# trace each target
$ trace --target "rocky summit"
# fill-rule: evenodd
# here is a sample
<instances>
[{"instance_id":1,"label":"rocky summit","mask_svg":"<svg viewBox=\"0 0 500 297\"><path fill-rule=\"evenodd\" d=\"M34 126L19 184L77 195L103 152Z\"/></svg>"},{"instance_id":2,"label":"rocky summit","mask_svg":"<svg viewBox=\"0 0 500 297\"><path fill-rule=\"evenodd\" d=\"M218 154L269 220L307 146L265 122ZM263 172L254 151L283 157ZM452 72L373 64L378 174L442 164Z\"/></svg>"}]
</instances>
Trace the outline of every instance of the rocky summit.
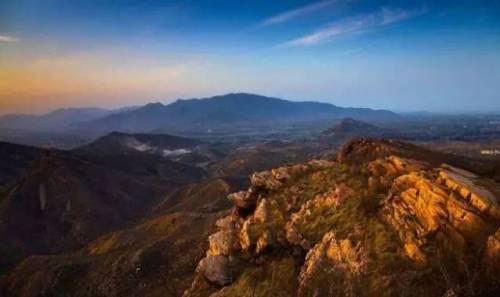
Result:
<instances>
[{"instance_id":1,"label":"rocky summit","mask_svg":"<svg viewBox=\"0 0 500 297\"><path fill-rule=\"evenodd\" d=\"M230 194L228 198L235 204L231 213L216 222L216 232L208 237L209 246L203 259L199 262L192 284L184 293L184 297L207 296L404 296L500 296L500 184L496 181L495 174L465 160L454 158L444 158L415 146L399 142L356 140L344 146L335 160L316 160L252 174L248 190Z\"/></svg>"}]
</instances>

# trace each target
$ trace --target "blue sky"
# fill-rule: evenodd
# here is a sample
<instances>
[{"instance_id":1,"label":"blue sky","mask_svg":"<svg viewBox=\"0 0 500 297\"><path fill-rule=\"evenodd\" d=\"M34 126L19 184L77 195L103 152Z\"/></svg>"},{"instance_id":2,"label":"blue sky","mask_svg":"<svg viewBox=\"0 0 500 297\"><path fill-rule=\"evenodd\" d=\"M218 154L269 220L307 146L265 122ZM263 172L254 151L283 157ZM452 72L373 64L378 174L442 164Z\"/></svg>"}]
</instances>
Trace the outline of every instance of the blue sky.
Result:
<instances>
[{"instance_id":1,"label":"blue sky","mask_svg":"<svg viewBox=\"0 0 500 297\"><path fill-rule=\"evenodd\" d=\"M41 112L64 106L96 106L113 107L138 104L154 101L168 102L180 97L203 97L231 92L243 91L296 100L318 100L344 106L360 106L398 110L422 110L455 112L472 111L500 111L500 1L368 1L356 0L292 1L146 1L0 0L0 113L15 112Z\"/></svg>"}]
</instances>

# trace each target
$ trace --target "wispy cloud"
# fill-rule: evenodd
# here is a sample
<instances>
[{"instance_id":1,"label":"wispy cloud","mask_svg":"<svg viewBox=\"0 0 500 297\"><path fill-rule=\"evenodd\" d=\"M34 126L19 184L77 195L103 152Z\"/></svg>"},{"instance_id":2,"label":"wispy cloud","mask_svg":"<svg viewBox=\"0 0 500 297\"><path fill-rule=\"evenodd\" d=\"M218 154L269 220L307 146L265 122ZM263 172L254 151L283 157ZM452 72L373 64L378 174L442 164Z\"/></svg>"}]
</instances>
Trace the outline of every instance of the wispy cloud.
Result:
<instances>
[{"instance_id":1,"label":"wispy cloud","mask_svg":"<svg viewBox=\"0 0 500 297\"><path fill-rule=\"evenodd\" d=\"M423 6L423 8L411 10L396 9L386 8L382 8L381 15L382 23L380 24L384 25L398 22L403 21L410 18L427 12L427 8Z\"/></svg>"},{"instance_id":2,"label":"wispy cloud","mask_svg":"<svg viewBox=\"0 0 500 297\"><path fill-rule=\"evenodd\" d=\"M404 21L418 15L426 13L427 9L425 8L410 10L383 8L379 11L381 12L360 16L362 17L348 18L343 20L323 27L308 35L289 41L284 44L286 46L307 46L314 45L329 41L338 36L349 34L365 32L366 31Z\"/></svg>"},{"instance_id":3,"label":"wispy cloud","mask_svg":"<svg viewBox=\"0 0 500 297\"><path fill-rule=\"evenodd\" d=\"M18 42L19 40L20 39L15 37L4 35L0 35L0 43L2 42L9 43L14 42Z\"/></svg>"},{"instance_id":4,"label":"wispy cloud","mask_svg":"<svg viewBox=\"0 0 500 297\"><path fill-rule=\"evenodd\" d=\"M285 23L293 19L313 13L325 8L339 1L337 0L327 0L325 1L317 2L309 5L286 11L263 21L260 25L261 27L275 25Z\"/></svg>"}]
</instances>

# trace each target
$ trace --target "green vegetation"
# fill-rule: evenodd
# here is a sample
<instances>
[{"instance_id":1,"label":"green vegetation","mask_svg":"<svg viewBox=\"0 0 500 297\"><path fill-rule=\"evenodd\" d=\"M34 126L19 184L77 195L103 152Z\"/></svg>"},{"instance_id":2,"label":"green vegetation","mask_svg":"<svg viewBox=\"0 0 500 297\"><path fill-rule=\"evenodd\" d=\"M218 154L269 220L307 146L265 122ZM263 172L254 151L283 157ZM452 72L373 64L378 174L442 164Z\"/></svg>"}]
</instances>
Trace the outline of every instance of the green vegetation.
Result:
<instances>
[{"instance_id":1,"label":"green vegetation","mask_svg":"<svg viewBox=\"0 0 500 297\"><path fill-rule=\"evenodd\" d=\"M264 297L268 296L279 297L286 297L293 296L297 289L297 281L299 270L298 265L293 258L286 256L277 256L279 257L266 259L265 263L261 266L253 266L245 270L231 286L211 296L214 297Z\"/></svg>"}]
</instances>

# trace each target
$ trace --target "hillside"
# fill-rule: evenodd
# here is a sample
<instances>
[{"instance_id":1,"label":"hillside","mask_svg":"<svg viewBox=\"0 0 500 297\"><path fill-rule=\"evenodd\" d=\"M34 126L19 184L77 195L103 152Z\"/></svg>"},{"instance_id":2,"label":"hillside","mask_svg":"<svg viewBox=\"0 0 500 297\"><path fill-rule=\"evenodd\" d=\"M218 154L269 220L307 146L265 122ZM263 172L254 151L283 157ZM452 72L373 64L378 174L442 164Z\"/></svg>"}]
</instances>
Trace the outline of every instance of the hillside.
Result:
<instances>
[{"instance_id":1,"label":"hillside","mask_svg":"<svg viewBox=\"0 0 500 297\"><path fill-rule=\"evenodd\" d=\"M388 130L380 128L375 125L369 123L356 120L352 118L343 118L340 122L333 126L332 128L325 131L325 134L330 134L333 136L341 136L348 135L360 137L364 137L380 135Z\"/></svg>"},{"instance_id":2,"label":"hillside","mask_svg":"<svg viewBox=\"0 0 500 297\"><path fill-rule=\"evenodd\" d=\"M188 153L194 148L202 144L202 142L194 139L162 134L130 134L115 132L101 137L89 144L78 148L75 150L87 153L107 155L135 153L140 152L147 152L166 156L171 155L180 155L184 153Z\"/></svg>"},{"instance_id":3,"label":"hillside","mask_svg":"<svg viewBox=\"0 0 500 297\"><path fill-rule=\"evenodd\" d=\"M175 136L159 134L127 134L114 132L84 146L68 151L36 148L0 142L0 160L5 165L0 167L1 188L0 205L0 281L14 266L27 257L38 254L61 255L65 260L68 254L83 247L103 234L134 227L138 223L169 214L182 218L183 213L197 212L201 215L227 210L232 204L225 198L228 193L240 190L248 185L247 175L256 170L264 170L290 162L296 162L307 158L307 149L294 145L268 144L254 149L252 145L245 149L239 149L241 143L210 143ZM141 247L144 238L134 238L136 247ZM199 241L203 242L206 236L200 233ZM81 261L80 256L75 256L74 261ZM212 228L212 222L207 225L208 230ZM191 264L196 265L197 257Z\"/></svg>"},{"instance_id":4,"label":"hillside","mask_svg":"<svg viewBox=\"0 0 500 297\"><path fill-rule=\"evenodd\" d=\"M158 210L163 214L122 230L100 236L78 251L52 256L31 256L16 267L5 280L4 292L5 296L64 296L67 291L77 296L232 296L499 296L500 243L499 168L496 164L438 153L402 142L357 140L345 145L335 160L316 160L254 173L250 179L248 190L239 192L240 182L221 179L211 179L185 188L164 201ZM223 197L233 191L228 197L235 207L229 211Z\"/></svg>"},{"instance_id":5,"label":"hillside","mask_svg":"<svg viewBox=\"0 0 500 297\"><path fill-rule=\"evenodd\" d=\"M126 156L116 155L104 157L91 155L78 154L71 152L48 150L44 152L35 150L35 156L30 152L11 170L19 176L7 185L0 201L0 236L2 243L0 250L0 271L3 271L21 259L32 254L47 253L56 253L71 250L82 246L99 235L120 228L126 227L148 216L156 205L161 202L165 194L176 191L188 184L202 180L206 173L201 169L171 161L160 156L141 154ZM21 150L16 150L17 156L21 158ZM10 172L2 170L3 175Z\"/></svg>"},{"instance_id":6,"label":"hillside","mask_svg":"<svg viewBox=\"0 0 500 297\"><path fill-rule=\"evenodd\" d=\"M325 130L319 137L321 142L327 142L336 146L339 146L350 140L357 138L367 138L378 139L387 138L396 139L401 137L401 134L395 131L388 129L379 127L374 124L368 122L362 121L348 117L342 119L330 128Z\"/></svg>"},{"instance_id":7,"label":"hillside","mask_svg":"<svg viewBox=\"0 0 500 297\"><path fill-rule=\"evenodd\" d=\"M43 150L33 147L15 144L4 142L0 142L0 164L2 165L2 169L0 172L0 186L3 189L0 193L1 198L5 194L3 190L7 191L8 189L24 171L28 169L42 154Z\"/></svg>"},{"instance_id":8,"label":"hillside","mask_svg":"<svg viewBox=\"0 0 500 297\"><path fill-rule=\"evenodd\" d=\"M364 108L343 108L328 103L308 102L294 102L281 99L266 97L258 95L242 93L236 93L201 99L178 100L170 104L152 103L132 111L112 115L95 121L87 125L82 125L82 129L105 131L130 131L135 132L171 130L200 130L204 131L222 126L228 128L232 125L256 126L271 122L296 122L308 120L315 120L333 118L351 117L361 119L393 119L397 117L393 112L373 110Z\"/></svg>"},{"instance_id":9,"label":"hillside","mask_svg":"<svg viewBox=\"0 0 500 297\"><path fill-rule=\"evenodd\" d=\"M500 292L500 230L500 185L487 177L457 167L471 167L466 160L443 165L429 152L422 154L422 150L414 146L396 142L356 141L345 146L335 161L315 161L253 174L248 190L232 194L228 197L236 204L235 212L216 222L218 230L209 237L209 247L204 258L198 264L194 281L184 296L438 296L497 296Z\"/></svg>"}]
</instances>

